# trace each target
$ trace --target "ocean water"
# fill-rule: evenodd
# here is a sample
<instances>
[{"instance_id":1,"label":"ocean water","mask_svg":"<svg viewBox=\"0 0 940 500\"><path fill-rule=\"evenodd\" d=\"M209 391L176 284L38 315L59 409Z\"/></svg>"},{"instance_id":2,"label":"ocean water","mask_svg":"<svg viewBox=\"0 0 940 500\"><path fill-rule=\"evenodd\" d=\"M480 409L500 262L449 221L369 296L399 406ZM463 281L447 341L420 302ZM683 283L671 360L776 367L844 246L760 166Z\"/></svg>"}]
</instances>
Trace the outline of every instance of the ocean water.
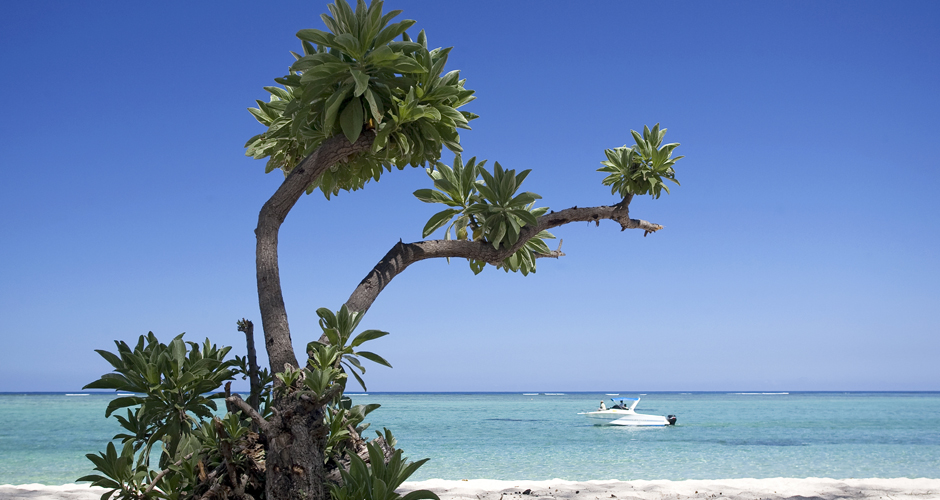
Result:
<instances>
[{"instance_id":1,"label":"ocean water","mask_svg":"<svg viewBox=\"0 0 940 500\"><path fill-rule=\"evenodd\" d=\"M688 393L650 393L642 396L636 411L656 415L677 414L678 425L664 428L635 428L592 425L576 413L596 408L600 400L615 397L600 393L538 394L504 393L454 394L375 393L351 396L356 404L378 403L383 406L370 415L371 430L389 427L410 459L431 458L411 479L621 479L695 479L793 477L866 478L921 477L940 478L940 393L798 393L782 394ZM0 484L64 484L90 472L90 463L83 455L102 449L119 428L113 419L104 419L104 410L113 395L68 396L64 394L0 394ZM637 397L638 393L621 393L621 397Z\"/></svg>"}]
</instances>

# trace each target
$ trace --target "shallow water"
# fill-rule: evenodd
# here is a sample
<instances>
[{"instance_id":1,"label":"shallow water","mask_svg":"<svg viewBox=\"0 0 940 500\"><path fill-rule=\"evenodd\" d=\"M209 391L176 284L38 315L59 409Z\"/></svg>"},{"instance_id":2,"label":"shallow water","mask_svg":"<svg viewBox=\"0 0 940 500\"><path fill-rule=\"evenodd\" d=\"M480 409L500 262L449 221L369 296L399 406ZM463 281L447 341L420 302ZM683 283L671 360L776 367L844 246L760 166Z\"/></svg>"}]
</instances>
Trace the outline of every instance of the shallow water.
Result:
<instances>
[{"instance_id":1,"label":"shallow water","mask_svg":"<svg viewBox=\"0 0 940 500\"><path fill-rule=\"evenodd\" d=\"M651 393L643 397L636 410L641 413L678 415L678 426L662 428L632 428L590 425L578 412L595 409L600 400L612 397L601 393L576 393L560 395L484 394L393 394L352 395L355 404L379 403L383 406L368 417L374 429L391 428L408 457L415 459L432 457L411 479L609 479L688 479L792 477L919 477L940 478L940 393L795 393L789 394ZM91 470L83 454L99 450L118 429L115 421L102 418L111 395L71 397L60 394L5 395L0 397L0 483L67 483ZM636 397L636 393L623 393L622 397Z\"/></svg>"}]
</instances>

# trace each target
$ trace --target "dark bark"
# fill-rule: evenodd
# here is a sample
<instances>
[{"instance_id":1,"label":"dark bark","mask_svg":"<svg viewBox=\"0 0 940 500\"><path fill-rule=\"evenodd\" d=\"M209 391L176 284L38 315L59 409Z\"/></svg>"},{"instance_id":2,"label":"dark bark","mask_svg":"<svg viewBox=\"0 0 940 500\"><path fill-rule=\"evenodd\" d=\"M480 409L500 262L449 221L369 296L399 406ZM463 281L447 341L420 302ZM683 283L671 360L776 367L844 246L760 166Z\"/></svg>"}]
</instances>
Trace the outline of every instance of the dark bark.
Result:
<instances>
[{"instance_id":1,"label":"dark bark","mask_svg":"<svg viewBox=\"0 0 940 500\"><path fill-rule=\"evenodd\" d=\"M256 274L263 331L272 375L284 371L286 365L299 367L293 348L279 276L277 245L279 229L291 209L310 184L316 181L325 170L355 154L369 150L375 138L374 132L367 130L352 144L342 135L325 140L317 149L294 168L260 211L256 233ZM328 430L324 424L324 409L322 404L286 397L276 397L273 406L276 415L269 423L262 419L255 408L235 396L226 399L237 405L251 417L265 435L267 443L266 464L266 498L280 500L285 499L324 500L327 493L324 489L323 451Z\"/></svg>"},{"instance_id":2,"label":"dark bark","mask_svg":"<svg viewBox=\"0 0 940 500\"><path fill-rule=\"evenodd\" d=\"M248 363L250 388L248 403L255 411L259 411L260 403L260 394L262 389L259 374L253 331L253 323L249 320L243 319L237 322L238 327L238 331L244 332L246 337L247 351L247 359ZM257 425L253 424L253 431L258 432Z\"/></svg>"},{"instance_id":3,"label":"dark bark","mask_svg":"<svg viewBox=\"0 0 940 500\"><path fill-rule=\"evenodd\" d=\"M369 309L379 294L392 279L412 264L419 261L434 258L467 258L497 264L517 251L530 239L542 231L573 222L599 222L606 219L616 221L623 229L644 229L644 235L660 230L663 226L643 220L629 218L629 198L618 205L582 208L575 207L557 212L551 212L539 218L538 225L523 228L517 243L508 248L494 249L492 245L481 241L433 240L405 244L400 241L391 248L388 252L360 283L346 302L346 306L353 311L365 312ZM558 249L545 257L557 257L563 255Z\"/></svg>"},{"instance_id":4,"label":"dark bark","mask_svg":"<svg viewBox=\"0 0 940 500\"><path fill-rule=\"evenodd\" d=\"M325 489L324 452L328 430L324 424L324 405L291 397L284 397L275 399L275 406L279 414L276 425L270 425L266 458L266 499L293 499L318 500L327 498L328 493Z\"/></svg>"}]
</instances>

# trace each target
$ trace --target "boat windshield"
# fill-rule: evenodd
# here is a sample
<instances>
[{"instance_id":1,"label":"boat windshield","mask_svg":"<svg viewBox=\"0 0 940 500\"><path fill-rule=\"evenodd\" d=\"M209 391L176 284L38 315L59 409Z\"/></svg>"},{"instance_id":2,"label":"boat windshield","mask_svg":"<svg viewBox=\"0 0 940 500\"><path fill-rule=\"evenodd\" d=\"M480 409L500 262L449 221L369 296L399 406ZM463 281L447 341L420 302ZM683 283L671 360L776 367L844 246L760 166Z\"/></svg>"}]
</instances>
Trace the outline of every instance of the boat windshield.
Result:
<instances>
[{"instance_id":1,"label":"boat windshield","mask_svg":"<svg viewBox=\"0 0 940 500\"><path fill-rule=\"evenodd\" d=\"M634 408L639 402L639 398L621 398L617 400L611 399L612 405L608 407L611 409L629 410Z\"/></svg>"}]
</instances>

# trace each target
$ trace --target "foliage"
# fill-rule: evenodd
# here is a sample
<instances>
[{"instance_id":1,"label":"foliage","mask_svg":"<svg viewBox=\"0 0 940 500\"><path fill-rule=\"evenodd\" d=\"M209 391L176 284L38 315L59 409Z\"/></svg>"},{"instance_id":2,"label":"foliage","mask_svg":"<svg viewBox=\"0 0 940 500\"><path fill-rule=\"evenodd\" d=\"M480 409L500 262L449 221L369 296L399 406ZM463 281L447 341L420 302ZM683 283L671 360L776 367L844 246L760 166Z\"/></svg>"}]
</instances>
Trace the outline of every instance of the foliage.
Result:
<instances>
[{"instance_id":1,"label":"foliage","mask_svg":"<svg viewBox=\"0 0 940 500\"><path fill-rule=\"evenodd\" d=\"M325 417L326 423L330 430L324 454L328 463L331 459L335 462L345 456L350 449L350 439L355 437L350 430L355 431L356 436L361 436L365 430L369 427L369 423L363 423L368 414L381 406L377 404L359 405L353 406L350 398L342 397L336 404L328 407Z\"/></svg>"},{"instance_id":2,"label":"foliage","mask_svg":"<svg viewBox=\"0 0 940 500\"><path fill-rule=\"evenodd\" d=\"M148 477L146 466L135 466L135 455L133 443L129 442L124 445L120 455L118 456L114 443L108 443L104 453L86 455L95 465L94 470L98 470L101 474L88 475L81 477L76 481L91 481L92 485L111 489L102 495L101 499L105 500L111 497L114 493L118 493L118 498L137 498L145 491L145 481Z\"/></svg>"},{"instance_id":3,"label":"foliage","mask_svg":"<svg viewBox=\"0 0 940 500\"><path fill-rule=\"evenodd\" d=\"M439 500L438 496L432 492L425 490L417 490L402 496L394 491L421 466L429 459L425 459L414 462L408 462L402 456L402 450L396 450L390 460L386 464L382 452L375 443L368 443L368 449L370 461L368 465L356 455L351 455L351 464L349 470L341 470L343 481L341 486L335 485L331 486L331 495L333 500L417 500L424 499Z\"/></svg>"},{"instance_id":4,"label":"foliage","mask_svg":"<svg viewBox=\"0 0 940 500\"><path fill-rule=\"evenodd\" d=\"M450 240L452 230L457 240L484 241L496 248L510 248L518 242L522 228L529 226L537 226L539 217L548 211L547 207L534 208L534 202L542 197L537 194L529 192L516 193L531 170L525 170L517 174L514 170L505 169L496 161L492 174L483 168L487 160L478 162L473 157L464 165L458 153L452 167L438 161L433 169L428 169L428 174L434 182L434 189L420 189L413 193L418 199L427 203L440 203L450 207L433 215L422 230L424 238L446 225L444 240ZM547 231L541 231L497 266L507 271L520 271L525 275L536 270L536 255L551 252L543 240L555 237ZM481 272L486 263L471 260L470 265L475 273Z\"/></svg>"},{"instance_id":5,"label":"foliage","mask_svg":"<svg viewBox=\"0 0 940 500\"><path fill-rule=\"evenodd\" d=\"M147 336L141 336L133 350L124 341L115 341L118 350L117 354L102 350L95 350L114 367L114 373L105 374L100 379L85 386L84 389L107 389L147 395L118 397L111 401L106 410L106 418L117 409L137 406L135 413L128 412L127 418L117 417L122 426L132 433L117 435L125 442L136 440L135 450L144 447L141 459L144 466L149 464L150 450L156 442L163 442L167 452L161 460L161 466L176 453L181 438L191 433L200 419L208 419L218 408L214 400L222 395L206 395L233 377L233 361L223 360L231 347L219 348L206 339L202 347L195 343L182 341L183 334L176 337L167 345L161 344L151 331Z\"/></svg>"},{"instance_id":6,"label":"foliage","mask_svg":"<svg viewBox=\"0 0 940 500\"><path fill-rule=\"evenodd\" d=\"M284 87L264 87L270 94L270 102L257 101L259 107L248 109L269 130L248 140L246 155L259 159L268 157L267 173L277 168L287 173L325 140L341 133L353 143L365 129L375 130L376 136L370 152L333 167L307 188L309 193L318 186L327 197L342 190L357 190L371 179L378 180L384 170L422 165L438 160L443 147L460 152L458 128L469 129L468 122L477 116L457 109L473 100L473 90L466 90L457 70L442 74L451 48L430 48L423 30L414 42L405 31L416 23L412 19L389 24L401 11L382 14L383 1L373 0L367 7L363 0L358 0L355 11L343 0L336 0L329 8L331 15L320 16L330 32L306 28L296 34L302 42L303 55L294 53L296 60L288 75L274 80Z\"/></svg>"},{"instance_id":7,"label":"foliage","mask_svg":"<svg viewBox=\"0 0 940 500\"><path fill-rule=\"evenodd\" d=\"M370 351L355 351L354 349L360 346L365 342L387 336L388 332L372 329L364 331L352 338L353 333L363 318L364 313L350 311L345 304L335 314L327 308L321 308L317 310L317 314L320 318L319 323L325 337L329 341L329 345L337 349L337 369L341 363L352 373L363 389L367 390L364 382L356 370L358 369L361 374L365 374L365 370L358 358L361 357L390 368L392 367L384 358ZM308 344L308 354L314 345L320 342Z\"/></svg>"},{"instance_id":8,"label":"foliage","mask_svg":"<svg viewBox=\"0 0 940 500\"><path fill-rule=\"evenodd\" d=\"M659 198L662 190L670 192L663 179L679 184L675 177L674 164L684 156L671 158L672 151L680 144L674 143L661 145L667 129L660 129L658 122L651 131L646 125L641 137L638 132L631 130L636 145L631 147L623 146L618 148L604 150L608 160L601 162L604 166L597 171L610 173L602 182L605 186L611 186L611 194L618 194L625 199L629 196L649 194L655 198Z\"/></svg>"},{"instance_id":9,"label":"foliage","mask_svg":"<svg viewBox=\"0 0 940 500\"><path fill-rule=\"evenodd\" d=\"M235 477L247 478L255 491L263 491L263 454L258 435L251 431L250 422L241 412L219 414L214 398L225 396L221 393L206 395L238 375L248 372L245 358L224 359L231 348L183 341L182 335L163 345L152 332L140 337L134 348L116 340L117 353L97 350L115 369L84 388L135 392L134 396L117 397L108 405L106 416L127 407L126 416L114 414L124 431L113 437L125 443L120 453L113 442L107 445L105 452L87 455L97 472L78 479L109 489L103 499L115 495L121 499L156 498L177 499L199 497L210 489L212 481L225 482L230 463L238 472ZM367 330L353 336L363 314L350 312L344 305L337 313L324 308L318 310L324 335L330 343L313 342L308 346L310 358L306 368L288 370L276 375L283 383L281 391L293 397L315 398L317 403L325 406L324 425L328 432L324 460L336 468L346 456L355 455L354 443L368 427L363 420L380 405L353 405L344 394L346 375L344 368L365 373L360 357L390 366L384 358L372 352L356 350L365 342L387 335L384 331ZM273 378L264 369L260 374L263 385L261 415L271 415ZM159 468L150 467L151 449L159 452ZM228 482L224 491L232 492L247 485ZM222 498L229 493L217 492Z\"/></svg>"},{"instance_id":10,"label":"foliage","mask_svg":"<svg viewBox=\"0 0 940 500\"><path fill-rule=\"evenodd\" d=\"M416 21L391 22L401 11L383 13L381 0L357 0L355 11L345 0L336 0L322 18L328 30L305 29L297 32L303 51L276 86L264 87L271 97L249 110L268 130L248 140L246 155L267 160L266 173L280 168L285 175L327 140L336 137L354 143L366 133L372 147L326 170L306 188L308 194L318 187L327 198L343 190L356 190L395 167L426 165L434 187L413 193L423 202L444 204L447 208L432 216L423 229L424 238L444 227L444 238L482 242L498 250L516 250L495 267L526 274L536 271L536 257L551 253L544 240L555 237L543 230L520 244L524 229L536 227L548 208L534 206L540 195L518 191L531 170L504 169L497 161L490 172L483 161L461 161L458 129L466 129L476 115L458 109L475 99L457 70L443 73L451 48L430 48L424 30L413 41L407 32ZM124 430L113 438L124 443L120 455L114 443L108 443L105 452L87 455L97 473L78 479L110 489L101 497L140 498L250 497L264 493L264 437L253 432L248 418L233 406L223 415L213 400L224 394L210 394L224 383L249 372L247 358L224 359L230 348L182 341L182 334L164 346L151 332L133 347L116 340L117 353L98 351L115 369L84 388L135 392L112 400L105 417L126 408L126 415L114 415ZM386 360L373 352L358 350L363 343L388 335L381 330L367 330L353 336L364 314L343 306L338 311L318 309L323 340L307 344L308 362L302 367L287 366L276 374L260 370L259 412L263 419L272 416L275 402L297 397L323 412L322 426L309 430L317 436L327 468L339 469L343 485L330 485L333 500L402 500L437 499L430 491L415 491L402 497L393 491L426 461L406 462L400 450L383 449L396 443L390 431L369 443L360 438L369 425L363 421L378 405L356 405L344 393L350 372L365 390L363 358L390 367ZM678 144L661 145L666 130L656 127L632 133L637 145L606 150L603 184L628 201L633 194L649 194L658 199L667 179L675 183L672 152ZM444 146L457 154L452 167L439 161ZM474 273L480 273L487 262L469 260ZM159 454L157 470L150 465L151 452ZM363 445L370 461L363 461Z\"/></svg>"}]
</instances>

